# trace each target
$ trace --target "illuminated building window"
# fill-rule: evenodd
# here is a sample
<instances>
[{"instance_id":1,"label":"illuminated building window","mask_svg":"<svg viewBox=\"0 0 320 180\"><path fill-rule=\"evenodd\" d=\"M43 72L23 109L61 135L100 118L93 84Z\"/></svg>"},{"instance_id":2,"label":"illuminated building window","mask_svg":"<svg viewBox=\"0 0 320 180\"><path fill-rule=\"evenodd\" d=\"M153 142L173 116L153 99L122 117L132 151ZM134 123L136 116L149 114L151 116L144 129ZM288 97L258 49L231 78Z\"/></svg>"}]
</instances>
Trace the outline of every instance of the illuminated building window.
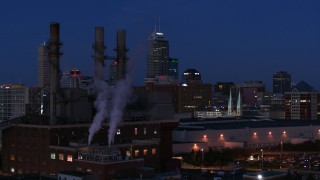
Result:
<instances>
[{"instance_id":1,"label":"illuminated building window","mask_svg":"<svg viewBox=\"0 0 320 180\"><path fill-rule=\"evenodd\" d=\"M134 128L134 134L137 135L138 135L138 129L136 128Z\"/></svg>"},{"instance_id":2,"label":"illuminated building window","mask_svg":"<svg viewBox=\"0 0 320 180\"><path fill-rule=\"evenodd\" d=\"M119 130L118 128L116 134L119 135L121 134L120 128Z\"/></svg>"},{"instance_id":3,"label":"illuminated building window","mask_svg":"<svg viewBox=\"0 0 320 180\"><path fill-rule=\"evenodd\" d=\"M135 156L139 156L139 150L135 150L135 152L134 150Z\"/></svg>"},{"instance_id":4,"label":"illuminated building window","mask_svg":"<svg viewBox=\"0 0 320 180\"><path fill-rule=\"evenodd\" d=\"M72 162L73 160L73 159L72 155L67 155L67 160L68 162Z\"/></svg>"},{"instance_id":5,"label":"illuminated building window","mask_svg":"<svg viewBox=\"0 0 320 180\"><path fill-rule=\"evenodd\" d=\"M152 155L155 155L156 153L156 148L152 148Z\"/></svg>"},{"instance_id":6,"label":"illuminated building window","mask_svg":"<svg viewBox=\"0 0 320 180\"><path fill-rule=\"evenodd\" d=\"M93 171L90 169L86 169L86 171L90 173L91 172Z\"/></svg>"},{"instance_id":7,"label":"illuminated building window","mask_svg":"<svg viewBox=\"0 0 320 180\"><path fill-rule=\"evenodd\" d=\"M143 153L145 156L148 155L148 151L149 150L145 149L144 148Z\"/></svg>"},{"instance_id":8,"label":"illuminated building window","mask_svg":"<svg viewBox=\"0 0 320 180\"><path fill-rule=\"evenodd\" d=\"M157 130L155 128L154 132L155 136L157 134Z\"/></svg>"},{"instance_id":9,"label":"illuminated building window","mask_svg":"<svg viewBox=\"0 0 320 180\"><path fill-rule=\"evenodd\" d=\"M64 154L59 154L59 160L64 160Z\"/></svg>"},{"instance_id":10,"label":"illuminated building window","mask_svg":"<svg viewBox=\"0 0 320 180\"><path fill-rule=\"evenodd\" d=\"M147 132L147 128L145 127L144 127L144 134L145 136Z\"/></svg>"},{"instance_id":11,"label":"illuminated building window","mask_svg":"<svg viewBox=\"0 0 320 180\"><path fill-rule=\"evenodd\" d=\"M56 159L56 154L55 153L51 153L50 156L51 159Z\"/></svg>"},{"instance_id":12,"label":"illuminated building window","mask_svg":"<svg viewBox=\"0 0 320 180\"><path fill-rule=\"evenodd\" d=\"M126 156L129 157L131 156L131 154L129 150L126 151Z\"/></svg>"},{"instance_id":13,"label":"illuminated building window","mask_svg":"<svg viewBox=\"0 0 320 180\"><path fill-rule=\"evenodd\" d=\"M12 153L10 156L10 160L13 160L11 161L15 160L15 157Z\"/></svg>"},{"instance_id":14,"label":"illuminated building window","mask_svg":"<svg viewBox=\"0 0 320 180\"><path fill-rule=\"evenodd\" d=\"M11 173L15 173L15 168L11 167L13 168L10 169Z\"/></svg>"}]
</instances>

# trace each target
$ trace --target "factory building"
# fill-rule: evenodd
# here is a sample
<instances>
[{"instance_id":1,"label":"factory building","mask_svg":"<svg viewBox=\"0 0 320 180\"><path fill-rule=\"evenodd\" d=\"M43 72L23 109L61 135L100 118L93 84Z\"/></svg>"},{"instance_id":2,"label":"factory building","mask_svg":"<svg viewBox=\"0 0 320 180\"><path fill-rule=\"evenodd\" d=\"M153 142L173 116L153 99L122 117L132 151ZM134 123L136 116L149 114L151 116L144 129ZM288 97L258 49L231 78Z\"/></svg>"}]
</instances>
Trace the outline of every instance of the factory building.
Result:
<instances>
[{"instance_id":1,"label":"factory building","mask_svg":"<svg viewBox=\"0 0 320 180\"><path fill-rule=\"evenodd\" d=\"M299 143L310 140L320 139L320 121L283 120L250 119L222 118L210 119L206 120L194 119L181 119L178 127L173 132L173 142L174 140L173 149L174 153L188 153L192 150L207 149L211 147L215 150L222 150L226 148L237 148L260 149L274 147L278 146L281 142L290 143Z\"/></svg>"},{"instance_id":2,"label":"factory building","mask_svg":"<svg viewBox=\"0 0 320 180\"><path fill-rule=\"evenodd\" d=\"M37 116L23 116L13 119L3 131L3 145L2 162L3 172L12 175L35 173L42 173L57 176L59 172L72 171L79 171L97 175L98 179L106 179L136 177L152 177L155 173L180 168L180 164L172 159L172 131L179 123L173 119L173 107L170 101L170 96L161 96L161 102L157 103L159 96L150 93L147 97L137 97L138 103L134 101L127 106L129 110L119 109L115 110L123 111L115 130L114 137L111 143L107 136L111 128L112 117L104 116L99 123L100 127L94 134L93 139L89 139L91 133L93 114L92 101L90 101L87 91L79 88L78 70L72 70L71 75L76 77L70 80L71 88L62 88L60 82L60 63L61 49L59 23L50 23L50 39L48 45L48 59L50 67L50 107L49 113ZM104 89L108 87L104 79L104 61L106 57L104 53L104 27L95 27L94 53L95 69L95 83L101 85L96 87L98 101L102 92L105 93ZM117 67L120 79L124 80L120 73L125 73L125 67ZM96 109L108 113L107 108Z\"/></svg>"}]
</instances>

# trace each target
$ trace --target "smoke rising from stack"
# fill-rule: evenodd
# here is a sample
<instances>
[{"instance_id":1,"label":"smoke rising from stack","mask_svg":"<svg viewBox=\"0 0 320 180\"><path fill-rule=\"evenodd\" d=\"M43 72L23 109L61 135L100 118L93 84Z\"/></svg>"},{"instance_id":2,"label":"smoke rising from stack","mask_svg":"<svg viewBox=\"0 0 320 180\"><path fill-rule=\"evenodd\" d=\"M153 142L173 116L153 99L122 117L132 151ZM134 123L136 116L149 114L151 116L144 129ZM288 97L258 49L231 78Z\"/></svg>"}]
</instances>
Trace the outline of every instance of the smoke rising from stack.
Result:
<instances>
[{"instance_id":1,"label":"smoke rising from stack","mask_svg":"<svg viewBox=\"0 0 320 180\"><path fill-rule=\"evenodd\" d=\"M105 59L104 53L103 30L96 28L96 35L94 48L95 50L95 73L96 77L94 83L97 90L97 98L94 105L97 111L92 124L89 130L88 144L90 145L93 137L95 133L101 129L104 120L109 117L109 121L108 140L109 147L114 141L114 137L117 128L121 122L123 117L123 113L124 109L128 102L132 92L131 86L132 82L132 69L129 67L133 67L133 61L128 64L126 63L126 54L125 31L120 29L117 33L117 58L119 62L117 69L118 71L118 80L116 84L113 88L109 87L107 83L103 79L103 75L105 71L103 60ZM109 100L111 96L111 102ZM126 67L127 64L129 68Z\"/></svg>"},{"instance_id":2,"label":"smoke rising from stack","mask_svg":"<svg viewBox=\"0 0 320 180\"><path fill-rule=\"evenodd\" d=\"M105 70L104 59L105 59L104 52L105 47L104 42L104 28L102 27L96 27L95 30L95 42L92 48L96 51L94 56L95 60L95 76L94 85L97 92L97 96L94 105L97 111L96 115L94 117L93 122L90 127L89 130L88 144L90 145L93 137L95 133L99 131L101 129L103 121L108 117L108 101L109 97L108 88L109 90L108 85L104 80L104 74Z\"/></svg>"},{"instance_id":3,"label":"smoke rising from stack","mask_svg":"<svg viewBox=\"0 0 320 180\"><path fill-rule=\"evenodd\" d=\"M99 131L101 129L103 121L108 117L108 102L109 96L108 85L105 81L97 79L95 79L94 84L95 87L97 92L97 97L95 102L94 103L94 107L96 108L97 112L95 116L94 117L93 122L90 127L89 130L88 144L90 145L93 137L95 133Z\"/></svg>"}]
</instances>

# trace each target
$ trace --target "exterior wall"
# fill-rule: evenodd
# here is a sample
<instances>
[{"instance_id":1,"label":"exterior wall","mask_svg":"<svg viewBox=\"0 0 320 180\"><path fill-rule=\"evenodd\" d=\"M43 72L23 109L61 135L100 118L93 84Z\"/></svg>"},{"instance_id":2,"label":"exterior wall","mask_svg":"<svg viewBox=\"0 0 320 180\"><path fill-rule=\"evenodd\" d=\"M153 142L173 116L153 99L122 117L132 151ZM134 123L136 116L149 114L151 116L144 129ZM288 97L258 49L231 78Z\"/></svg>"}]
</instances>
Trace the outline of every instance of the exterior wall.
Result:
<instances>
[{"instance_id":1,"label":"exterior wall","mask_svg":"<svg viewBox=\"0 0 320 180\"><path fill-rule=\"evenodd\" d=\"M294 127L279 127L257 128L234 129L214 130L207 130L189 131L177 130L173 131L173 140L176 142L180 142L173 145L175 154L180 151L184 152L188 152L195 144L205 143L209 147L214 147L218 148L225 147L227 142L243 142L245 148L260 148L278 145L281 141L284 142L290 142L297 138L302 138L311 140L320 139L320 126L298 126Z\"/></svg>"},{"instance_id":2,"label":"exterior wall","mask_svg":"<svg viewBox=\"0 0 320 180\"><path fill-rule=\"evenodd\" d=\"M13 174L39 173L56 174L61 171L76 170L85 170L89 172L96 173L100 176L105 177L118 177L113 174L123 174L122 172L131 172L138 167L142 167L145 159L145 165L149 167L153 167L160 171L164 170L164 165L172 156L172 131L179 123L175 121L170 120L168 121L162 121L124 122L119 128L121 133L115 136L115 146L119 146L123 158L130 149L130 142L132 147L132 154L137 150L140 152L132 157L134 162L128 161L120 161L121 163L115 164L108 166L102 163L90 163L87 161L78 160L78 156L79 148L70 146L70 142L83 142L82 146L86 144L87 136L87 132L90 125L86 124L64 125L53 125L55 126L38 125L13 124L8 128L3 131L3 148L2 165L4 173ZM103 129L95 135L93 143L101 143L107 144L107 128L104 124ZM120 173L117 169L124 170Z\"/></svg>"},{"instance_id":3,"label":"exterior wall","mask_svg":"<svg viewBox=\"0 0 320 180\"><path fill-rule=\"evenodd\" d=\"M177 113L188 113L192 112L192 113L197 110L201 111L210 109L211 110L210 104L212 100L212 85L210 84L191 84L187 86L179 86L178 93L178 106Z\"/></svg>"},{"instance_id":4,"label":"exterior wall","mask_svg":"<svg viewBox=\"0 0 320 180\"><path fill-rule=\"evenodd\" d=\"M318 106L318 102L320 102L320 94L316 92L290 92L285 94L285 118L288 119L294 119L313 120L318 119L318 113L319 109Z\"/></svg>"},{"instance_id":5,"label":"exterior wall","mask_svg":"<svg viewBox=\"0 0 320 180\"><path fill-rule=\"evenodd\" d=\"M4 85L0 85L0 122L3 121L12 119L24 115L26 111L25 107L29 102L29 88L21 84L2 84Z\"/></svg>"}]
</instances>

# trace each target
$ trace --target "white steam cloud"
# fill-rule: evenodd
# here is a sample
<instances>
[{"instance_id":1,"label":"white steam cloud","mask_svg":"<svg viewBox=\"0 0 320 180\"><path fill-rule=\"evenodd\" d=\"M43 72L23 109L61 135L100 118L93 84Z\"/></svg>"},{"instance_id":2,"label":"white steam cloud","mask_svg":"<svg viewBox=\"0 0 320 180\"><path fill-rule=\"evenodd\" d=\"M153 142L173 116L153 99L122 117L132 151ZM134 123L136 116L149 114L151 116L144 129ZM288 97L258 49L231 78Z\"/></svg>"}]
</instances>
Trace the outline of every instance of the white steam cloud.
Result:
<instances>
[{"instance_id":1,"label":"white steam cloud","mask_svg":"<svg viewBox=\"0 0 320 180\"><path fill-rule=\"evenodd\" d=\"M109 147L114 140L114 136L116 132L116 129L122 120L123 112L124 109L128 101L131 94L131 83L127 80L120 80L120 81L116 83L116 85L113 90L112 102L112 109L110 114L110 118L108 136L108 141Z\"/></svg>"},{"instance_id":2,"label":"white steam cloud","mask_svg":"<svg viewBox=\"0 0 320 180\"><path fill-rule=\"evenodd\" d=\"M108 98L108 85L105 81L97 79L95 79L94 84L95 87L97 92L97 97L94 103L94 106L97 110L97 112L95 116L94 117L93 122L90 127L89 130L88 145L90 145L93 137L95 133L99 131L101 129L103 121L108 117L108 111L107 109L109 96Z\"/></svg>"}]
</instances>

